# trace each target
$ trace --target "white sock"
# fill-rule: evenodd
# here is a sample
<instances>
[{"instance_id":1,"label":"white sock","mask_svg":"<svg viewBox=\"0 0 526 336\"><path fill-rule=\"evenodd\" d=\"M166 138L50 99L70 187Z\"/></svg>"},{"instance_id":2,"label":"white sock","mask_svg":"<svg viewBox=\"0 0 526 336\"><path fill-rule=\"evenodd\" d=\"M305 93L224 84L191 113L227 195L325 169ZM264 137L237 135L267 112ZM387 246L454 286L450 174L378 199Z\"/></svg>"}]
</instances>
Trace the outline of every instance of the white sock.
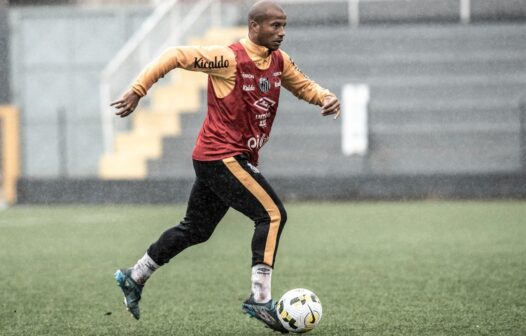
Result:
<instances>
[{"instance_id":1,"label":"white sock","mask_svg":"<svg viewBox=\"0 0 526 336\"><path fill-rule=\"evenodd\" d=\"M155 263L146 252L145 255L140 259L137 262L133 267L131 273L131 278L137 283L143 285L153 273L156 269L157 270L160 266Z\"/></svg>"},{"instance_id":2,"label":"white sock","mask_svg":"<svg viewBox=\"0 0 526 336\"><path fill-rule=\"evenodd\" d=\"M252 284L251 289L255 302L260 303L264 303L268 302L271 298L271 286L272 268L263 264L259 264L252 267L252 274L251 278Z\"/></svg>"}]
</instances>

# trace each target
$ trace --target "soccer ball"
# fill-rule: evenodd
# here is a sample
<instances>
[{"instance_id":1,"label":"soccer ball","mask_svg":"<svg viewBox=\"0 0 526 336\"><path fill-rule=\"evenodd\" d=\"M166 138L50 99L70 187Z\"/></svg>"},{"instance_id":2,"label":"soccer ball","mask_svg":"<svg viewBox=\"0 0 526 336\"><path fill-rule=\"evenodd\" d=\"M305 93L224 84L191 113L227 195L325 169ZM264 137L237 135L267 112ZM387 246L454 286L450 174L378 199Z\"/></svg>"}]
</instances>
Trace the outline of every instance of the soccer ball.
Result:
<instances>
[{"instance_id":1,"label":"soccer ball","mask_svg":"<svg viewBox=\"0 0 526 336\"><path fill-rule=\"evenodd\" d=\"M289 331L296 333L305 333L315 328L320 322L322 315L322 305L319 299L312 291L298 287L287 292L279 299L277 306L278 317L283 327Z\"/></svg>"}]
</instances>

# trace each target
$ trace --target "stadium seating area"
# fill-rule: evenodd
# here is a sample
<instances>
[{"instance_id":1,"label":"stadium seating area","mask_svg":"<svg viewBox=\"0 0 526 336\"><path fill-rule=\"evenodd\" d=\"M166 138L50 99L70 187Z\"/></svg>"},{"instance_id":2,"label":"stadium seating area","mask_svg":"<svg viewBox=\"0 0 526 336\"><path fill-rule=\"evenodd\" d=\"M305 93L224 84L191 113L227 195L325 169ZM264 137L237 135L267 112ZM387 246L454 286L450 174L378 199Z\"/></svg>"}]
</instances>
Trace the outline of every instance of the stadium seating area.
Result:
<instances>
[{"instance_id":1,"label":"stadium seating area","mask_svg":"<svg viewBox=\"0 0 526 336\"><path fill-rule=\"evenodd\" d=\"M458 0L415 0L359 1L359 12L351 13L347 1L310 1L304 2L282 1L289 16L286 40L283 47L309 76L341 96L342 86L348 83L369 84L371 96L369 107L369 149L365 156L344 156L341 151L341 120L320 117L318 108L299 101L284 90L279 111L270 141L261 151L260 167L284 199L386 199L444 197L526 197L526 111L521 114L519 106L526 94L526 10L523 0L471 0L468 17ZM55 8L12 6L1 30L9 26L11 87L13 104L20 110L20 177L17 183L18 203L93 203L184 202L193 179L191 152L206 110L205 75L176 70L157 84L131 118L117 120L114 151L104 152L103 109L110 101L99 97L100 74L109 61L151 14L151 7L100 7L62 6ZM189 30L189 44L225 44L244 35L245 28L207 30L203 28ZM245 14L250 2L240 0L223 6L223 25L245 27ZM115 78L138 71L123 71Z\"/></svg>"},{"instance_id":2,"label":"stadium seating area","mask_svg":"<svg viewBox=\"0 0 526 336\"><path fill-rule=\"evenodd\" d=\"M416 24L372 25L351 29L346 25L299 27L289 27L284 48L309 76L339 95L343 84L350 83L367 83L371 89L371 99L369 109L370 146L368 155L345 157L340 150L340 122L321 118L316 107L299 101L284 90L278 115L270 141L261 151L261 166L267 176L302 176L376 174L482 173L516 171L521 168L521 150L519 102L526 93L526 25L518 23L502 23L465 25L454 23ZM193 145L204 116L206 95L202 93L202 112L182 115L180 136L164 137L162 145L162 157L148 162L148 178L189 177L193 175L190 158Z\"/></svg>"}]
</instances>

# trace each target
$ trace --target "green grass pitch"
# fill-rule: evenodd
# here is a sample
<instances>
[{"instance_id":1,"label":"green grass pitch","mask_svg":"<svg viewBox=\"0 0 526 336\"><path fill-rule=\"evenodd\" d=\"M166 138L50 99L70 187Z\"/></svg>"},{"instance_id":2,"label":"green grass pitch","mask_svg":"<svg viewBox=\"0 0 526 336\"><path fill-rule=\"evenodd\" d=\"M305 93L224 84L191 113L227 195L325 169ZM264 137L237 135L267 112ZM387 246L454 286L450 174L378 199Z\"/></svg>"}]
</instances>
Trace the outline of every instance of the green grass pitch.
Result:
<instances>
[{"instance_id":1,"label":"green grass pitch","mask_svg":"<svg viewBox=\"0 0 526 336\"><path fill-rule=\"evenodd\" d=\"M526 335L526 202L518 201L451 202L427 201L423 202L335 203L292 203L287 205L289 220L283 234L273 278L273 294L276 299L289 288L304 287L316 292L323 303L324 313L320 325L310 335L401 335L503 335ZM253 227L249 220L231 210L208 242L186 250L152 277L144 290L140 321L136 321L125 311L120 292L113 279L115 269L133 264L165 229L177 223L186 209L181 206L72 207L16 207L0 212L0 335L273 335L259 323L240 314L240 302L250 294L250 240Z\"/></svg>"}]
</instances>

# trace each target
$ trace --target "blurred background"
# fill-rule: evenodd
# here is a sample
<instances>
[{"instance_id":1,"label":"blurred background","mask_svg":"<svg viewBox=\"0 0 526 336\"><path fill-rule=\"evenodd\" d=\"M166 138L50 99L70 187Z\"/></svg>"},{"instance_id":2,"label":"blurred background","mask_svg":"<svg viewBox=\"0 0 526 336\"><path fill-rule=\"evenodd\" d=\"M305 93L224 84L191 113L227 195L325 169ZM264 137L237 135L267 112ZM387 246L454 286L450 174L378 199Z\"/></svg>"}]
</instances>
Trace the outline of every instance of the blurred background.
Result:
<instances>
[{"instance_id":1,"label":"blurred background","mask_svg":"<svg viewBox=\"0 0 526 336\"><path fill-rule=\"evenodd\" d=\"M526 0L343 0L339 1L279 0L288 15L287 35L282 47L308 76L338 95L345 107L341 119L321 118L318 107L300 102L284 89L270 142L262 148L260 165L263 173L286 200L326 199L330 200L456 198L525 198L526 190ZM193 179L191 152L206 111L206 75L176 70L155 85L130 119L116 118L110 106L130 85L141 69L170 45L226 45L246 35L246 14L253 1L116 0L12 1L0 1L0 151L2 198L4 204L110 203L165 203L185 201Z\"/></svg>"}]
</instances>

